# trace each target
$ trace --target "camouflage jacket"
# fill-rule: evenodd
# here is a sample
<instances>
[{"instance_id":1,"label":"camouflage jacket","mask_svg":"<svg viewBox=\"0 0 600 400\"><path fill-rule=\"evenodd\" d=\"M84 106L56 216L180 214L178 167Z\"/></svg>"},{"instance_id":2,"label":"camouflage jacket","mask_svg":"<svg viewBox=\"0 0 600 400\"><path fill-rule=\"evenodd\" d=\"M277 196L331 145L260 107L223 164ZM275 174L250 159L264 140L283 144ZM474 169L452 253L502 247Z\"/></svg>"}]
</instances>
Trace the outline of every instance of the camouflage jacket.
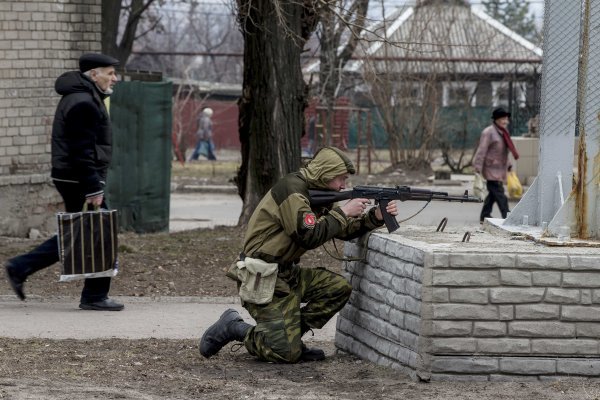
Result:
<instances>
[{"instance_id":1,"label":"camouflage jacket","mask_svg":"<svg viewBox=\"0 0 600 400\"><path fill-rule=\"evenodd\" d=\"M344 172L354 173L354 167L344 154L335 149L318 156L299 172L289 174L281 179L263 198L250 218L243 251L247 256L281 264L297 262L302 254L311 249L317 248L333 238L348 240L355 238L383 225L374 215L374 208L359 218L347 217L340 207L332 207L312 209L309 202L308 189L325 189L327 181Z\"/></svg>"}]
</instances>

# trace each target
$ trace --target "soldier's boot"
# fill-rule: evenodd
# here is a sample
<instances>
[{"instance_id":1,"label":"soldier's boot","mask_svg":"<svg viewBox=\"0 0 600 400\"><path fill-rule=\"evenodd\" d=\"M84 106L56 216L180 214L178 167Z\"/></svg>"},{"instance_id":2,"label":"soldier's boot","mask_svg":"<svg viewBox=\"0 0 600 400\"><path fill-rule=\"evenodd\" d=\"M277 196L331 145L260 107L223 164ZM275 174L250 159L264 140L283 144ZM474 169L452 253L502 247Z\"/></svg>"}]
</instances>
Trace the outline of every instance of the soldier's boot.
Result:
<instances>
[{"instance_id":1,"label":"soldier's boot","mask_svg":"<svg viewBox=\"0 0 600 400\"><path fill-rule=\"evenodd\" d=\"M307 347L303 342L302 344L302 351L300 359L302 361L308 362L313 361L321 361L325 359L325 354L323 350L316 348L311 348Z\"/></svg>"},{"instance_id":2,"label":"soldier's boot","mask_svg":"<svg viewBox=\"0 0 600 400\"><path fill-rule=\"evenodd\" d=\"M323 350L316 348L308 348L302 341L302 352L300 358L301 361L321 361L325 359L325 354ZM312 331L308 326L302 325L301 330L301 337L308 331Z\"/></svg>"},{"instance_id":3,"label":"soldier's boot","mask_svg":"<svg viewBox=\"0 0 600 400\"><path fill-rule=\"evenodd\" d=\"M253 326L245 323L237 311L228 308L221 316L218 321L208 328L201 338L199 345L199 349L202 356L209 358L217 353L227 344L234 340L243 342L248 331Z\"/></svg>"}]
</instances>

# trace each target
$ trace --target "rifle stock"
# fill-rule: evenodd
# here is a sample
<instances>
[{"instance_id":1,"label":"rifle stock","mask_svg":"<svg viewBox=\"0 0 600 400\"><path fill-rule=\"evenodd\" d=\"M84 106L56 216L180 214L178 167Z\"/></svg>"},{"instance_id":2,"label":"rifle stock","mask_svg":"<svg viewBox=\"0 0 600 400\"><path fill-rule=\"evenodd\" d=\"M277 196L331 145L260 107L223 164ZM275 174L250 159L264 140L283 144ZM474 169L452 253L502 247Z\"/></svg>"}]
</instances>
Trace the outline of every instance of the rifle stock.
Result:
<instances>
[{"instance_id":1,"label":"rifle stock","mask_svg":"<svg viewBox=\"0 0 600 400\"><path fill-rule=\"evenodd\" d=\"M386 226L389 232L393 232L398 229L399 225L395 217L390 214L386 211L387 204L391 201L430 201L434 200L456 202L475 202L480 203L481 199L473 196L469 196L467 191L462 195L450 195L446 192L437 192L424 189L412 188L408 186L384 187L370 186L357 186L350 190L341 192L322 190L309 190L310 204L314 207L331 205L336 202L356 198L362 198L373 199L380 208Z\"/></svg>"}]
</instances>

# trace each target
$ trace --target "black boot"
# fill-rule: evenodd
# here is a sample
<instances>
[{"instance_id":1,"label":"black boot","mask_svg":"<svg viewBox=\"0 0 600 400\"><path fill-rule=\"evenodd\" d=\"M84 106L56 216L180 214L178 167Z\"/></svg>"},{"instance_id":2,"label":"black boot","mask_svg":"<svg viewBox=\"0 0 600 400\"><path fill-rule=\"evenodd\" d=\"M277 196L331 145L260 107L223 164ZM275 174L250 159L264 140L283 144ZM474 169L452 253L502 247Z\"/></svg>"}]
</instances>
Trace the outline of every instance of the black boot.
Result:
<instances>
[{"instance_id":1,"label":"black boot","mask_svg":"<svg viewBox=\"0 0 600 400\"><path fill-rule=\"evenodd\" d=\"M302 361L321 361L325 359L325 354L323 350L316 348L308 348L303 342L302 345L302 351L300 359Z\"/></svg>"},{"instance_id":2,"label":"black boot","mask_svg":"<svg viewBox=\"0 0 600 400\"><path fill-rule=\"evenodd\" d=\"M199 348L202 356L209 358L217 353L228 343L234 340L242 342L245 338L246 334L252 325L245 323L237 311L228 308L221 316L217 322L207 329L200 341Z\"/></svg>"},{"instance_id":3,"label":"black boot","mask_svg":"<svg viewBox=\"0 0 600 400\"><path fill-rule=\"evenodd\" d=\"M57 248L57 237L55 235L39 245L28 253L15 257L7 261L5 265L6 275L11 286L18 297L23 301L26 297L24 293L23 286L28 276L59 261L59 254Z\"/></svg>"},{"instance_id":4,"label":"black boot","mask_svg":"<svg viewBox=\"0 0 600 400\"><path fill-rule=\"evenodd\" d=\"M302 361L321 361L325 359L325 354L323 350L316 348L308 348L302 341L302 351L300 359ZM314 335L312 329L306 325L302 324L301 327L301 338L306 332L310 331Z\"/></svg>"},{"instance_id":5,"label":"black boot","mask_svg":"<svg viewBox=\"0 0 600 400\"><path fill-rule=\"evenodd\" d=\"M18 296L20 300L25 300L26 297L23 290L23 286L26 279L26 277L19 273L15 265L9 262L6 262L5 267L6 275L9 283L17 296Z\"/></svg>"}]
</instances>

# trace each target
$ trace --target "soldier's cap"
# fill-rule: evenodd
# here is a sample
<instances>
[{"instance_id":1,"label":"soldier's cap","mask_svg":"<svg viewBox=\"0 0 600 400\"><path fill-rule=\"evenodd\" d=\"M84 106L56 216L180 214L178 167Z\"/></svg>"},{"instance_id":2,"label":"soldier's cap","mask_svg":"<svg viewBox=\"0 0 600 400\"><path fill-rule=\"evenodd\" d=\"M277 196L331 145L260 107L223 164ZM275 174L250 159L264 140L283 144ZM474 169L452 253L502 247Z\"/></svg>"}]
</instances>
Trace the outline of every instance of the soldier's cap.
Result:
<instances>
[{"instance_id":1,"label":"soldier's cap","mask_svg":"<svg viewBox=\"0 0 600 400\"><path fill-rule=\"evenodd\" d=\"M119 60L109 56L103 54L97 53L86 53L81 55L79 59L79 68L82 73L90 70L95 68L102 67L115 66L119 64Z\"/></svg>"}]
</instances>

